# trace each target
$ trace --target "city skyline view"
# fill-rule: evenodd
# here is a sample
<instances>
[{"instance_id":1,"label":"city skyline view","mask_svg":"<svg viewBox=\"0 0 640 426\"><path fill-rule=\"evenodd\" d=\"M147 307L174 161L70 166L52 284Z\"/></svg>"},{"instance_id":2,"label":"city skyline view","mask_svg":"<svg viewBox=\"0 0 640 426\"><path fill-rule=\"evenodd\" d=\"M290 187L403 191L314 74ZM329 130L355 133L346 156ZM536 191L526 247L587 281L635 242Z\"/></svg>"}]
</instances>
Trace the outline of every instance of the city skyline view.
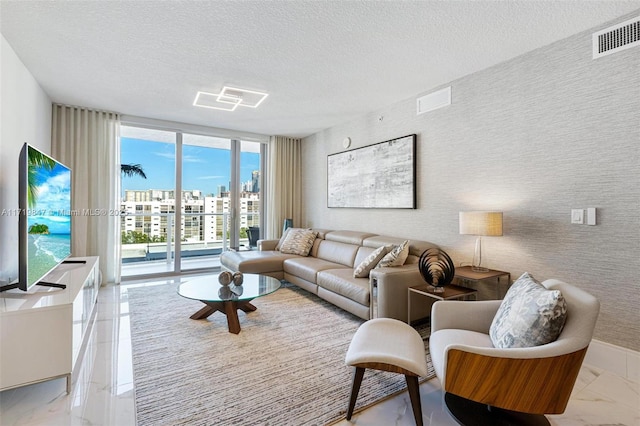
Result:
<instances>
[{"instance_id":1,"label":"city skyline view","mask_svg":"<svg viewBox=\"0 0 640 426\"><path fill-rule=\"evenodd\" d=\"M166 142L153 141L127 137L121 137L121 164L140 164L146 175L147 179L137 176L123 177L121 198L126 190L175 190L175 144ZM205 147L198 145L183 144L183 191L201 190L206 197L210 194L217 196L219 187L223 186L229 191L230 169L230 151L226 149ZM252 179L252 172L260 169L260 154L255 152L241 152L241 161L240 180L242 184Z\"/></svg>"}]
</instances>

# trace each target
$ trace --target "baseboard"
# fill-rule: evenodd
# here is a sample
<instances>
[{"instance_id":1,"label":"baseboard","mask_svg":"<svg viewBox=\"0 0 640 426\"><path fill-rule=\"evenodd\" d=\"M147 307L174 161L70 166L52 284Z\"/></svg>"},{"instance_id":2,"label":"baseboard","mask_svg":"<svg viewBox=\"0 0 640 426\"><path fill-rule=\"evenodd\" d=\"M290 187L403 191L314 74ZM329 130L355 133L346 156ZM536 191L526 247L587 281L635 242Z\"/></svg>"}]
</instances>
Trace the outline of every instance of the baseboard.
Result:
<instances>
[{"instance_id":1,"label":"baseboard","mask_svg":"<svg viewBox=\"0 0 640 426\"><path fill-rule=\"evenodd\" d=\"M637 383L640 383L640 352L593 339L590 345L584 360L585 363L595 367L603 369Z\"/></svg>"}]
</instances>

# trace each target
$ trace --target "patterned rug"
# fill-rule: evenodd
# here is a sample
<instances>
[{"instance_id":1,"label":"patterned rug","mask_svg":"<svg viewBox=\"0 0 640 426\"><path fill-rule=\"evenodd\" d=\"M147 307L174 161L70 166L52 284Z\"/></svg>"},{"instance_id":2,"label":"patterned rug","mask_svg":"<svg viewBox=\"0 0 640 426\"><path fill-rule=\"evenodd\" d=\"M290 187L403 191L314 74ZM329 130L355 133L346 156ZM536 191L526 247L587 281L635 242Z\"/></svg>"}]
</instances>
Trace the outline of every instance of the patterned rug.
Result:
<instances>
[{"instance_id":1,"label":"patterned rug","mask_svg":"<svg viewBox=\"0 0 640 426\"><path fill-rule=\"evenodd\" d=\"M238 336L227 332L226 316L216 312L205 320L192 320L188 317L201 308L203 303L179 297L174 284L128 289L130 309L137 419L139 425L302 425L325 425L345 417L350 392L352 369L343 363L351 339L362 320L297 287L286 283L283 287L271 295L255 299L252 303L259 309L248 314L238 311L242 330ZM396 374L367 370L355 408L359 410L405 389L404 377ZM429 379L434 375L426 344ZM423 326L420 333L429 333Z\"/></svg>"}]
</instances>

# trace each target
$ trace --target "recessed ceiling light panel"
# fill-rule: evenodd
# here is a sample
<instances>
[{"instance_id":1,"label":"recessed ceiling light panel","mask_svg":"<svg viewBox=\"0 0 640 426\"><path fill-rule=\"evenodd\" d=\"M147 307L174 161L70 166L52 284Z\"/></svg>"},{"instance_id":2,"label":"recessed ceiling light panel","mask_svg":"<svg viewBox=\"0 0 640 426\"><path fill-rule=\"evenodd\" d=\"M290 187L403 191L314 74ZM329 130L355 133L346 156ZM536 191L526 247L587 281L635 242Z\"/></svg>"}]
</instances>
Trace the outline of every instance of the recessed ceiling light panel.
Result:
<instances>
[{"instance_id":1,"label":"recessed ceiling light panel","mask_svg":"<svg viewBox=\"0 0 640 426\"><path fill-rule=\"evenodd\" d=\"M228 86L224 86L219 96L218 101L223 102L221 99L229 100L232 99L240 99L239 106L255 108L261 104L268 95L267 93L232 87Z\"/></svg>"},{"instance_id":2,"label":"recessed ceiling light panel","mask_svg":"<svg viewBox=\"0 0 640 426\"><path fill-rule=\"evenodd\" d=\"M207 92L198 91L195 99L193 105L195 106L213 109L228 111L234 111L242 100L240 99L235 99L225 96L223 100L219 100L220 94L209 93Z\"/></svg>"},{"instance_id":3,"label":"recessed ceiling light panel","mask_svg":"<svg viewBox=\"0 0 640 426\"><path fill-rule=\"evenodd\" d=\"M220 94L198 91L193 105L201 107L229 111L233 111L239 106L255 108L261 104L268 95L267 93L232 87L224 86Z\"/></svg>"}]
</instances>

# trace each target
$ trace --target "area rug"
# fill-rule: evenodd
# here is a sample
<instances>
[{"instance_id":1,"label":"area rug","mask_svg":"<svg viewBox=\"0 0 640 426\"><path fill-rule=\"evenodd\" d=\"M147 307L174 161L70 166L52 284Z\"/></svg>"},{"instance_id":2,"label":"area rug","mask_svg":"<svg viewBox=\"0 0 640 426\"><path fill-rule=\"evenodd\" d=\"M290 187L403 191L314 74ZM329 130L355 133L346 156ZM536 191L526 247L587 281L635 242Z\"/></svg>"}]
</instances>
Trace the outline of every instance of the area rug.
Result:
<instances>
[{"instance_id":1,"label":"area rug","mask_svg":"<svg viewBox=\"0 0 640 426\"><path fill-rule=\"evenodd\" d=\"M314 295L286 283L283 287L271 295L255 299L252 303L259 309L248 314L238 311L242 331L237 336L228 332L225 316L218 312L203 320L192 320L188 317L203 306L201 302L182 298L176 292L177 285L173 284L128 289L130 309L137 419L138 425L320 425L331 423L345 416L351 386L352 368L343 364L347 349L353 335L363 320L328 303ZM357 411L405 389L404 375L368 370L365 375L356 406ZM434 376L428 354L429 378Z\"/></svg>"}]
</instances>

